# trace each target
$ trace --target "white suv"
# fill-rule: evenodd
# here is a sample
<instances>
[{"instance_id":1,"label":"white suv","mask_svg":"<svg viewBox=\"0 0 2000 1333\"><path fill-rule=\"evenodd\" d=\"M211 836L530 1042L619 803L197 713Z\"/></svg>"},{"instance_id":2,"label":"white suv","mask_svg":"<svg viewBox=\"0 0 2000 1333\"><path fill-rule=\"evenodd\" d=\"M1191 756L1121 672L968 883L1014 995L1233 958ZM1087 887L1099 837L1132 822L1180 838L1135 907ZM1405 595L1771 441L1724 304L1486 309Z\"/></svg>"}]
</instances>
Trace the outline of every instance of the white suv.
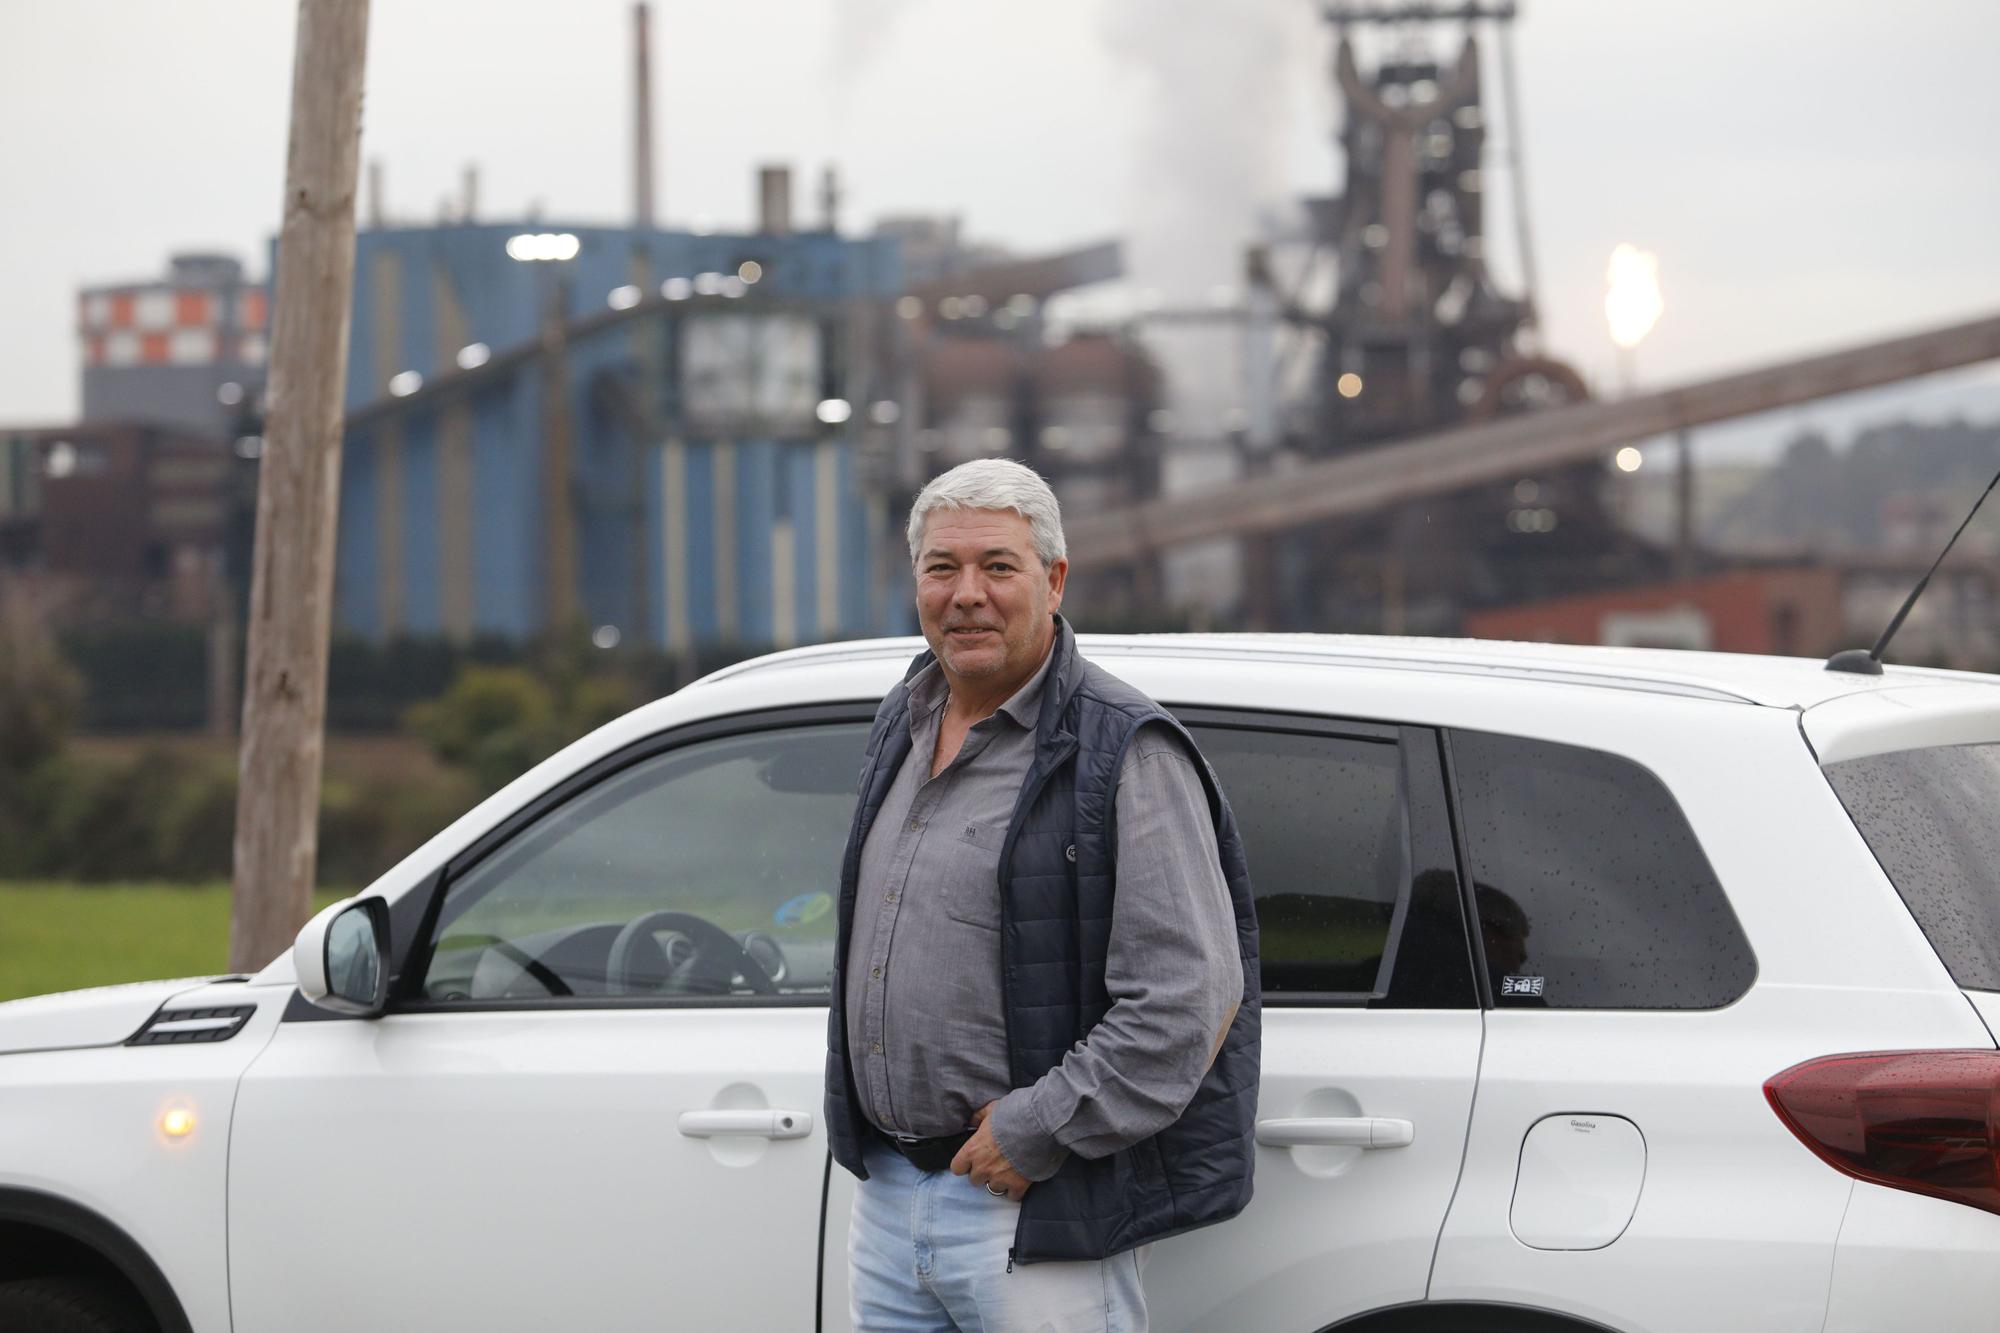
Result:
<instances>
[{"instance_id":1,"label":"white suv","mask_svg":"<svg viewBox=\"0 0 2000 1333\"><path fill-rule=\"evenodd\" d=\"M2000 824L2000 679L1894 668L1878 678L1826 672L1816 662L1660 652L1320 637L1084 638L1083 651L1176 710L1199 738L1241 820L1260 908L1265 1006L1256 1198L1238 1220L1160 1243L1146 1275L1157 1330L1722 1332L1992 1329L2000 1315ZM919 644L896 640L791 651L726 670L583 738L453 824L257 976L115 988L0 1006L0 1329L69 1330L827 1330L847 1328L845 1233L854 1182L828 1164L819 1112L838 867L867 720Z\"/></svg>"}]
</instances>

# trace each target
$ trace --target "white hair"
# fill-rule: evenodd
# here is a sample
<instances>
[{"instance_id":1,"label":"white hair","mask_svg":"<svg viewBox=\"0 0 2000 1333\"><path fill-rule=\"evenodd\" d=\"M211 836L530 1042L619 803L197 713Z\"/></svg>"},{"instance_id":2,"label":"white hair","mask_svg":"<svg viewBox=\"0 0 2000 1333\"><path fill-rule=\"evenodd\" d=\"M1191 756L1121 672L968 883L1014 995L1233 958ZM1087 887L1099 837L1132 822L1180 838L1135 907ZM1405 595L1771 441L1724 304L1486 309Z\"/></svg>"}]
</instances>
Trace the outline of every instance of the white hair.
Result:
<instances>
[{"instance_id":1,"label":"white hair","mask_svg":"<svg viewBox=\"0 0 2000 1333\"><path fill-rule=\"evenodd\" d=\"M907 534L911 560L916 562L929 517L937 510L1013 510L1029 523L1035 552L1045 567L1067 558L1058 500L1042 477L1024 464L1004 459L980 459L961 464L931 480L917 496L909 516Z\"/></svg>"}]
</instances>

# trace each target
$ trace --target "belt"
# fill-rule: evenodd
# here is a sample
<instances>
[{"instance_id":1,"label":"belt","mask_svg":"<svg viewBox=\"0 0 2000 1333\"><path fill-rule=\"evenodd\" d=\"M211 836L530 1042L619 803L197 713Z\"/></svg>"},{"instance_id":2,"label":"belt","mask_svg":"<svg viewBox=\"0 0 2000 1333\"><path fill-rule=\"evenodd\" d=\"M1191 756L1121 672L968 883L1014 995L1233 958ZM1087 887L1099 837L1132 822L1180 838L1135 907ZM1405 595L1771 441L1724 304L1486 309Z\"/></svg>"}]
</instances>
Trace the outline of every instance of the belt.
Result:
<instances>
[{"instance_id":1,"label":"belt","mask_svg":"<svg viewBox=\"0 0 2000 1333\"><path fill-rule=\"evenodd\" d=\"M899 1136L875 1127L875 1134L920 1170L930 1172L948 1170L959 1149L973 1136L970 1130L954 1134L928 1138Z\"/></svg>"}]
</instances>

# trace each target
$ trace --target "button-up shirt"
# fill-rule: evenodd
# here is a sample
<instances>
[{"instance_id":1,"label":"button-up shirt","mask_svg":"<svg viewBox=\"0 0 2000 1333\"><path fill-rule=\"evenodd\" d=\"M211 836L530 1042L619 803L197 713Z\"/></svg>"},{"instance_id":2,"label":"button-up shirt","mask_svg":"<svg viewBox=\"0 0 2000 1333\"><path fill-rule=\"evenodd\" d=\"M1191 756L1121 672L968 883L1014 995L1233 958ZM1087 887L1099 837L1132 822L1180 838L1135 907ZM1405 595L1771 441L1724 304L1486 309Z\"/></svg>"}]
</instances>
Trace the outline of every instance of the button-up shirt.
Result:
<instances>
[{"instance_id":1,"label":"button-up shirt","mask_svg":"<svg viewBox=\"0 0 2000 1333\"><path fill-rule=\"evenodd\" d=\"M858 1100L867 1119L891 1133L928 1137L966 1130L978 1108L995 1101L992 1132L1011 1165L1031 1180L1047 1179L1071 1150L1100 1157L1156 1133L1177 1118L1207 1069L1223 1025L1241 996L1243 981L1232 910L1203 784L1179 738L1164 726L1143 727L1122 761L1116 799L1118 873L1105 975L1112 1008L1058 1066L1029 1088L1011 1087L1000 965L1000 850L1035 753L1035 729L1050 660L994 713L973 726L950 764L933 778L930 771L949 693L936 662L910 682L911 748L864 841L845 979L847 1038Z\"/></svg>"}]
</instances>

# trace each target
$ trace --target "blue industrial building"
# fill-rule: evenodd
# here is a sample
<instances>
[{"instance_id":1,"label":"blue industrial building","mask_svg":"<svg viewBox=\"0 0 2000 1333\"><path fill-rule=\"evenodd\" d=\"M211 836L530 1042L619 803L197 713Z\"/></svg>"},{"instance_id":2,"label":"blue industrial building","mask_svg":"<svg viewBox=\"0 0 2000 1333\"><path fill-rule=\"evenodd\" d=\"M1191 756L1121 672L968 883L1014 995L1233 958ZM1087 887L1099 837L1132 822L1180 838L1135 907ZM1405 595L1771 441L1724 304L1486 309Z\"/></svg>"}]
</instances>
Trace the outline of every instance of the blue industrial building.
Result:
<instances>
[{"instance_id":1,"label":"blue industrial building","mask_svg":"<svg viewBox=\"0 0 2000 1333\"><path fill-rule=\"evenodd\" d=\"M335 624L362 635L527 636L577 624L680 652L707 644L780 645L898 630L907 618L872 578L886 516L863 484L859 454L869 415L847 407L891 395L880 347L896 321L880 317L902 287L895 242L816 231L721 235L534 222L367 229L358 235L336 573Z\"/></svg>"}]
</instances>

